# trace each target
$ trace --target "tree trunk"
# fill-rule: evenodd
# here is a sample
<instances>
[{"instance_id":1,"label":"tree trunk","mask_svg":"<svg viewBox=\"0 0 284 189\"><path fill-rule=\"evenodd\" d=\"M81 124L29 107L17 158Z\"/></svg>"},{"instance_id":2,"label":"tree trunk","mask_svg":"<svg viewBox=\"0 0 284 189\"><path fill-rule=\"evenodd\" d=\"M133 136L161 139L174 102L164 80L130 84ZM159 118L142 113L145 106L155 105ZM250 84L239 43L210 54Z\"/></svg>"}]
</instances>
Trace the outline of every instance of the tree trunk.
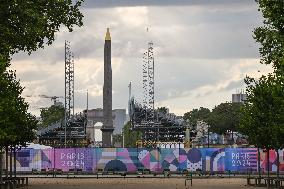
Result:
<instances>
[{"instance_id":1,"label":"tree trunk","mask_svg":"<svg viewBox=\"0 0 284 189\"><path fill-rule=\"evenodd\" d=\"M13 154L12 147L10 147L10 177L11 179L13 175L12 162L12 156Z\"/></svg>"},{"instance_id":2,"label":"tree trunk","mask_svg":"<svg viewBox=\"0 0 284 189\"><path fill-rule=\"evenodd\" d=\"M232 129L231 134L232 145L234 145L234 139L233 135L233 131Z\"/></svg>"},{"instance_id":3,"label":"tree trunk","mask_svg":"<svg viewBox=\"0 0 284 189\"><path fill-rule=\"evenodd\" d=\"M2 178L3 170L3 155L2 148L1 146L0 157L0 183L4 182L3 181L3 176Z\"/></svg>"},{"instance_id":4,"label":"tree trunk","mask_svg":"<svg viewBox=\"0 0 284 189\"><path fill-rule=\"evenodd\" d=\"M270 166L269 157L269 149L267 149L267 175L269 179L270 175L270 167L269 164Z\"/></svg>"},{"instance_id":5,"label":"tree trunk","mask_svg":"<svg viewBox=\"0 0 284 189\"><path fill-rule=\"evenodd\" d=\"M260 162L260 150L261 149L257 148L258 156L257 162L258 170L258 176L261 177L261 173Z\"/></svg>"},{"instance_id":6,"label":"tree trunk","mask_svg":"<svg viewBox=\"0 0 284 189\"><path fill-rule=\"evenodd\" d=\"M14 156L14 176L16 179L16 148L15 146L13 150Z\"/></svg>"},{"instance_id":7,"label":"tree trunk","mask_svg":"<svg viewBox=\"0 0 284 189\"><path fill-rule=\"evenodd\" d=\"M5 159L6 157L5 162L6 176L7 179L8 177L8 155L9 151L8 150L8 146L5 146L5 155L6 155Z\"/></svg>"},{"instance_id":8,"label":"tree trunk","mask_svg":"<svg viewBox=\"0 0 284 189\"><path fill-rule=\"evenodd\" d=\"M277 180L279 177L279 163L280 165L279 160L279 153L278 149L276 150L277 156Z\"/></svg>"}]
</instances>

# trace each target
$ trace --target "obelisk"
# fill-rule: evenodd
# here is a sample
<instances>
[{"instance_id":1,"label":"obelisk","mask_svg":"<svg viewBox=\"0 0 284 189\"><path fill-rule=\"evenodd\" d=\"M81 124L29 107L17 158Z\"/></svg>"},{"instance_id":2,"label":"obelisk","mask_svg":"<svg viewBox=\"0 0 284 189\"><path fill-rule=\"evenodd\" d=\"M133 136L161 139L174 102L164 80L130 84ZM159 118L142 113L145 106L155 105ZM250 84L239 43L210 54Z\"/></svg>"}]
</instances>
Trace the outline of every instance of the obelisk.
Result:
<instances>
[{"instance_id":1,"label":"obelisk","mask_svg":"<svg viewBox=\"0 0 284 189\"><path fill-rule=\"evenodd\" d=\"M104 120L103 125L101 129L102 133L102 146L105 147L112 147L112 134L114 129L113 125L112 114L112 78L111 57L111 38L109 30L109 28L107 28L106 37L105 35L104 54L104 75L103 96L103 110Z\"/></svg>"}]
</instances>

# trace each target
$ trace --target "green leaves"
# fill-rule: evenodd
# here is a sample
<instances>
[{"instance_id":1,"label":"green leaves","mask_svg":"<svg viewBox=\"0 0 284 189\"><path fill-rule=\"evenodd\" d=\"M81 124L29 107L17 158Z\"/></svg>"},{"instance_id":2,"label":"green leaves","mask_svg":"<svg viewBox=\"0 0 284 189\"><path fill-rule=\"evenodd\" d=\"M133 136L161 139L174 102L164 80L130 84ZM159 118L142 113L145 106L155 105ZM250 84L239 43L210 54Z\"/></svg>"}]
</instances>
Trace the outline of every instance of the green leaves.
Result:
<instances>
[{"instance_id":1,"label":"green leaves","mask_svg":"<svg viewBox=\"0 0 284 189\"><path fill-rule=\"evenodd\" d=\"M36 121L35 117L28 113L27 114L28 105L21 96L23 89L20 85L19 81L16 78L15 72L11 71L7 71L3 69L4 71L0 73L0 146L11 145L17 145L24 144L24 142L32 141L36 137L32 130L36 129ZM4 62L8 60L2 58L0 61L0 65L7 65L9 64Z\"/></svg>"},{"instance_id":2,"label":"green leaves","mask_svg":"<svg viewBox=\"0 0 284 189\"><path fill-rule=\"evenodd\" d=\"M284 134L284 85L283 78L274 76L276 75L269 74L268 76L262 76L258 81L254 80L248 84L247 91L248 97L244 107L242 110L242 118L240 126L240 130L249 137L250 143L263 148L275 148L277 149L282 148L284 143L282 135Z\"/></svg>"},{"instance_id":3,"label":"green leaves","mask_svg":"<svg viewBox=\"0 0 284 189\"><path fill-rule=\"evenodd\" d=\"M28 113L27 114L28 105L21 96L23 89L16 77L15 72L6 70L10 65L10 56L19 51L26 51L29 53L38 49L39 48L43 48L45 44L51 45L55 38L55 34L62 26L66 26L72 32L75 25L79 26L83 25L82 20L83 16L79 9L80 6L83 0L77 0L74 4L72 0L5 0L0 3L0 146L7 145L25 144L25 142L31 141L35 138L36 121L35 117ZM44 120L46 125L59 117L62 117L62 110L58 110L56 115L50 114L48 119Z\"/></svg>"},{"instance_id":4,"label":"green leaves","mask_svg":"<svg viewBox=\"0 0 284 189\"><path fill-rule=\"evenodd\" d=\"M83 25L82 20L83 16L79 9L80 6L83 0L77 0L73 5L71 0L24 0L26 1L18 0L6 0L0 4L0 55L7 51L10 55L20 51L24 51L31 52L44 47L44 44L50 45L54 41L55 33L59 30L61 26L66 26L70 32L73 31L74 25L81 26Z\"/></svg>"},{"instance_id":5,"label":"green leaves","mask_svg":"<svg viewBox=\"0 0 284 189\"><path fill-rule=\"evenodd\" d=\"M210 110L207 108L200 107L199 109L194 109L191 111L184 114L183 119L185 120L189 120L190 124L194 127L196 127L197 121L205 121L205 123L210 115Z\"/></svg>"},{"instance_id":6,"label":"green leaves","mask_svg":"<svg viewBox=\"0 0 284 189\"><path fill-rule=\"evenodd\" d=\"M256 28L254 32L254 37L256 41L261 44L259 51L261 55L261 63L266 64L273 64L275 74L284 74L284 4L283 0L273 0L275 1L267 0L262 0L258 2L261 11L262 11L264 19L264 26Z\"/></svg>"},{"instance_id":7,"label":"green leaves","mask_svg":"<svg viewBox=\"0 0 284 189\"><path fill-rule=\"evenodd\" d=\"M130 122L128 122L124 125L123 129L124 141L124 146L127 147L136 147L136 142L141 139L141 132L139 131L132 130Z\"/></svg>"},{"instance_id":8,"label":"green leaves","mask_svg":"<svg viewBox=\"0 0 284 189\"><path fill-rule=\"evenodd\" d=\"M63 106L55 105L50 106L52 107L46 108L41 109L41 113L40 114L42 121L41 127L48 127L50 124L55 123L60 120L64 118L65 110L65 108Z\"/></svg>"},{"instance_id":9,"label":"green leaves","mask_svg":"<svg viewBox=\"0 0 284 189\"><path fill-rule=\"evenodd\" d=\"M244 107L242 110L242 117L240 126L240 130L249 137L249 142L257 147L269 149L278 149L283 148L284 140L284 81L284 0L260 0L258 3L264 18L264 26L256 28L254 32L254 38L261 46L259 50L261 57L261 64L269 64L273 66L274 72L258 79L250 78L248 77L244 79L247 86L246 92L248 96Z\"/></svg>"},{"instance_id":10,"label":"green leaves","mask_svg":"<svg viewBox=\"0 0 284 189\"><path fill-rule=\"evenodd\" d=\"M211 113L207 121L210 126L210 130L219 134L225 134L228 130L233 131L238 131L238 128L240 120L240 113L241 107L244 105L241 103L233 103L225 102L227 103L222 103L214 108Z\"/></svg>"}]
</instances>

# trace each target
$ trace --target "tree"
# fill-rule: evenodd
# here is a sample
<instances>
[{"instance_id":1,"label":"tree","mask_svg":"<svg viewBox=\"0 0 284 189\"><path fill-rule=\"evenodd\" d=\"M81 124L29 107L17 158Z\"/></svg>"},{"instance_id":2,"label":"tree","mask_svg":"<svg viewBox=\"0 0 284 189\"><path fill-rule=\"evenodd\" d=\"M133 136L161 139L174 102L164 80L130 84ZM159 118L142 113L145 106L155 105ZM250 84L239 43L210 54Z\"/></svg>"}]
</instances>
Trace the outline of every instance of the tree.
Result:
<instances>
[{"instance_id":1,"label":"tree","mask_svg":"<svg viewBox=\"0 0 284 189\"><path fill-rule=\"evenodd\" d=\"M123 137L122 134L114 134L113 137L113 144L120 144L122 147L123 143L122 145L123 141Z\"/></svg>"},{"instance_id":2,"label":"tree","mask_svg":"<svg viewBox=\"0 0 284 189\"><path fill-rule=\"evenodd\" d=\"M240 128L243 133L247 135L250 143L258 147L266 149L279 149L284 147L284 115L283 117L284 109L284 94L283 79L274 77L274 75L270 74L267 76L263 76L257 81L250 78L245 79L248 85L247 90L248 96L244 107L242 110L242 116Z\"/></svg>"},{"instance_id":3,"label":"tree","mask_svg":"<svg viewBox=\"0 0 284 189\"><path fill-rule=\"evenodd\" d=\"M277 153L277 163L278 161L277 177L279 174L279 158L278 149L283 147L283 122L284 118L283 111L283 101L284 97L283 94L284 64L284 2L281 0L269 1L271 0L259 0L257 2L264 18L264 25L255 29L254 32L254 39L261 45L259 49L262 64L270 64L274 69L273 73L266 76L262 76L259 80L247 77L245 81L247 85L247 92L248 98L244 106L241 128L242 132L248 135L250 143L258 147L265 148L267 151L267 157L268 161L267 165L269 177L269 149L276 149Z\"/></svg>"},{"instance_id":4,"label":"tree","mask_svg":"<svg viewBox=\"0 0 284 189\"><path fill-rule=\"evenodd\" d=\"M130 122L128 122L124 125L123 129L124 141L124 146L127 147L136 147L136 142L141 139L142 133L141 135L141 131L137 131L132 129Z\"/></svg>"},{"instance_id":5,"label":"tree","mask_svg":"<svg viewBox=\"0 0 284 189\"><path fill-rule=\"evenodd\" d=\"M0 75L0 137L0 162L2 162L2 151L5 146L7 157L8 148L10 145L10 150L13 146L15 148L16 145L20 146L24 146L26 142L31 142L35 137L34 131L36 128L36 124L37 122L34 116L27 112L28 108L28 105L21 96L20 96L23 90L19 82L16 78L15 72L11 71L5 71L5 65L1 64L0 67L1 70ZM0 181L2 178L2 168L0 168ZM6 170L7 168L7 162L6 164ZM9 171L12 173L12 170Z\"/></svg>"},{"instance_id":6,"label":"tree","mask_svg":"<svg viewBox=\"0 0 284 189\"><path fill-rule=\"evenodd\" d=\"M196 127L197 123L197 121L204 121L206 122L210 115L210 110L207 108L200 107L199 109L194 109L191 111L184 114L183 119L185 120L189 120L190 124L194 127Z\"/></svg>"},{"instance_id":7,"label":"tree","mask_svg":"<svg viewBox=\"0 0 284 189\"><path fill-rule=\"evenodd\" d=\"M240 127L242 133L248 136L249 143L254 145L259 148L266 149L268 153L270 149L274 149L278 150L284 147L284 89L283 85L284 83L282 78L277 78L272 73L267 76L263 76L257 81L251 78L246 78L246 83L248 84L247 89L248 98L247 99L244 107L242 110L242 117ZM268 160L269 158L269 152L268 155Z\"/></svg>"},{"instance_id":8,"label":"tree","mask_svg":"<svg viewBox=\"0 0 284 189\"><path fill-rule=\"evenodd\" d=\"M62 25L66 26L70 32L73 30L74 25L82 26L82 18L83 16L79 10L82 0L77 0L73 6L72 4L72 0L66 0L62 1L54 0L44 0L40 1L28 0L23 1L15 0L7 0L0 3L0 128L0 146L2 151L4 144L7 150L8 146L23 144L23 145L34 137L34 130L36 123L35 119L31 114L27 113L28 105L20 95L21 95L23 89L16 78L15 72L7 71L10 64L11 56L19 51L27 51L29 54L39 48L43 48L45 44L50 45L54 40L55 33L59 30ZM0 174L2 180L2 171Z\"/></svg>"},{"instance_id":9,"label":"tree","mask_svg":"<svg viewBox=\"0 0 284 189\"><path fill-rule=\"evenodd\" d=\"M40 116L42 120L41 127L47 127L53 123L55 123L59 121L64 118L65 112L65 108L63 106L57 105L53 105L50 107L41 109L41 111Z\"/></svg>"},{"instance_id":10,"label":"tree","mask_svg":"<svg viewBox=\"0 0 284 189\"><path fill-rule=\"evenodd\" d=\"M62 25L66 26L70 32L73 30L74 25L82 26L82 22L83 14L78 10L83 0L77 0L73 6L72 4L72 0L44 0L40 1L28 0L23 1L15 0L8 0L0 2L0 54L10 55L20 51L28 51L29 53L38 49L39 48L43 48L45 43L51 45L55 38L55 33L59 30Z\"/></svg>"},{"instance_id":11,"label":"tree","mask_svg":"<svg viewBox=\"0 0 284 189\"><path fill-rule=\"evenodd\" d=\"M216 133L221 134L225 134L229 129L231 132L239 130L238 129L238 127L240 119L240 110L243 104L241 103L235 103L225 102L227 103L222 103L214 108L211 113L208 119L207 118L207 122L210 126L210 130Z\"/></svg>"},{"instance_id":12,"label":"tree","mask_svg":"<svg viewBox=\"0 0 284 189\"><path fill-rule=\"evenodd\" d=\"M159 107L157 108L158 112L160 112L164 114L166 114L168 111L169 110L165 107Z\"/></svg>"},{"instance_id":13,"label":"tree","mask_svg":"<svg viewBox=\"0 0 284 189\"><path fill-rule=\"evenodd\" d=\"M257 42L261 44L259 50L261 57L261 64L270 64L274 67L274 72L278 75L280 74L283 78L284 70L284 35L284 0L273 0L275 1L267 0L258 0L259 9L264 17L264 25L255 29L254 32L254 38Z\"/></svg>"},{"instance_id":14,"label":"tree","mask_svg":"<svg viewBox=\"0 0 284 189\"><path fill-rule=\"evenodd\" d=\"M22 119L24 120L28 118L19 116L17 115L27 113L27 105L20 96L22 89L16 79L15 72L7 71L10 64L10 56L19 51L27 51L29 54L39 48L43 48L45 43L50 46L54 40L55 32L59 31L60 26L63 25L67 27L72 32L74 25L82 26L82 15L79 10L82 0L79 0L72 6L72 0L66 0L62 1L50 0L37 1L29 0L23 1L11 0L7 1L1 2L0 7L0 60L1 88L0 95L4 98L1 98L0 109L2 112L0 119L1 128L8 127L8 123L11 128L17 125L13 119L8 119L13 116L16 120ZM23 134L18 132L16 133L11 133L12 129L8 129L7 131L1 129L0 138L10 138L10 140L14 141L16 135ZM23 105L23 107L16 109L17 106ZM15 95L15 98L8 98L11 96ZM5 88L4 86L9 86Z\"/></svg>"}]
</instances>

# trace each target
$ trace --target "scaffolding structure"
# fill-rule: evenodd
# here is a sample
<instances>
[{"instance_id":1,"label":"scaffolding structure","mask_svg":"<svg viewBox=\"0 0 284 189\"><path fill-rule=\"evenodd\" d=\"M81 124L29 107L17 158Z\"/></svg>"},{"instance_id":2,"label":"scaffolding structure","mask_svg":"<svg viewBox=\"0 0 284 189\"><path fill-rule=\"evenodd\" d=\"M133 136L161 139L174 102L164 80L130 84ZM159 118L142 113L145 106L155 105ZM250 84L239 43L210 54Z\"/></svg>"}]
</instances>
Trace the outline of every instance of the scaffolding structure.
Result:
<instances>
[{"instance_id":1,"label":"scaffolding structure","mask_svg":"<svg viewBox=\"0 0 284 189\"><path fill-rule=\"evenodd\" d=\"M182 117L174 115L175 114L160 111L156 109L154 111L155 118L154 123L146 119L146 115L149 115L151 110L149 109L145 109L143 105L136 101L133 97L130 102L130 122L133 129L136 130L141 131L142 135L141 141L162 142L185 142L186 129L188 128L188 124L184 121Z\"/></svg>"},{"instance_id":2,"label":"scaffolding structure","mask_svg":"<svg viewBox=\"0 0 284 189\"><path fill-rule=\"evenodd\" d=\"M142 140L147 140L156 138L155 139L155 141L158 141L158 134L157 125L160 125L156 122L155 109L155 92L154 69L155 65L154 64L154 51L153 42L149 42L147 50L143 54L142 75L143 99L142 105L143 107L144 117L141 123L142 124L139 128L142 132Z\"/></svg>"},{"instance_id":3,"label":"scaffolding structure","mask_svg":"<svg viewBox=\"0 0 284 189\"><path fill-rule=\"evenodd\" d=\"M67 122L70 121L70 120L74 114L74 55L72 51L71 52L71 47L70 42L66 41L65 42L65 108L66 120Z\"/></svg>"},{"instance_id":4,"label":"scaffolding structure","mask_svg":"<svg viewBox=\"0 0 284 189\"><path fill-rule=\"evenodd\" d=\"M143 55L142 74L143 100L141 104L137 102L132 98L129 103L130 103L129 108L130 122L134 130L139 130L142 134L142 141L149 141L157 143L162 142L185 142L186 129L188 126L186 122L180 117L173 114L168 113L159 111L160 110L155 109L155 69L154 48L153 42L149 42L148 47L146 51Z\"/></svg>"},{"instance_id":5,"label":"scaffolding structure","mask_svg":"<svg viewBox=\"0 0 284 189\"><path fill-rule=\"evenodd\" d=\"M81 113L76 115L74 112L74 55L71 50L71 46L69 41L65 41L65 97L65 101L64 105L65 111L64 120L60 120L56 123L53 123L46 128L39 129L37 133L39 137L40 143L60 147L72 147L80 145L86 145L86 115ZM56 97L51 97L54 98Z\"/></svg>"}]
</instances>

